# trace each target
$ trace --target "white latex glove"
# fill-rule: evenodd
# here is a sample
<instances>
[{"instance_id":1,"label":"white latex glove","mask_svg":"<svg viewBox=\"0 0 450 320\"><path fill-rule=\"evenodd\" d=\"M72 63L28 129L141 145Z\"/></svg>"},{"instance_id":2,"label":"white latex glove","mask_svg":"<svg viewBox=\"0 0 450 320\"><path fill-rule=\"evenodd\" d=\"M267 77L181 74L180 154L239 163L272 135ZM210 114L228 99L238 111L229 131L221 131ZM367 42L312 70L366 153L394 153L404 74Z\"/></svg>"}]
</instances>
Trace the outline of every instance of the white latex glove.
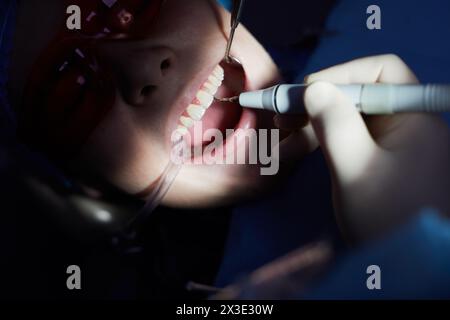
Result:
<instances>
[{"instance_id":1,"label":"white latex glove","mask_svg":"<svg viewBox=\"0 0 450 320\"><path fill-rule=\"evenodd\" d=\"M333 67L311 75L304 81L312 83L305 93L305 104L311 123L325 155L332 176L334 203L337 216L344 233L354 240L366 240L380 235L407 219L424 207L433 207L446 214L450 214L450 137L448 127L438 116L427 114L406 114L391 116L376 116L363 118L347 97L342 94L333 84L369 83L394 83L398 84L417 83L417 78L401 59L393 55L384 55L360 59Z\"/></svg>"}]
</instances>

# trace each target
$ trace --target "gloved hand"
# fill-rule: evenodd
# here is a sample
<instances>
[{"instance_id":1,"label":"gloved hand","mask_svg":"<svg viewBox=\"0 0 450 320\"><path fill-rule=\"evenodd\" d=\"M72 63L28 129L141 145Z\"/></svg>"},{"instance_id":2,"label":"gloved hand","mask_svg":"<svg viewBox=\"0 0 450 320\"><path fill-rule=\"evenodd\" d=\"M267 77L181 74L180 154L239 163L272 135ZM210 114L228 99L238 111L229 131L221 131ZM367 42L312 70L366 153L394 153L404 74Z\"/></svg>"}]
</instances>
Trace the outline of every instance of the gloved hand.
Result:
<instances>
[{"instance_id":1,"label":"gloved hand","mask_svg":"<svg viewBox=\"0 0 450 320\"><path fill-rule=\"evenodd\" d=\"M391 116L379 116L363 117L352 104L333 84L370 83L393 83L397 84L418 83L417 78L401 59L391 54L360 59L309 75L305 81L311 84L305 93L305 105L314 131L325 154L332 178L334 202L336 214L344 233L354 240L365 240L378 236L407 219L424 207L434 207L444 213L450 214L450 134L447 126L437 115L423 114L402 114Z\"/></svg>"}]
</instances>

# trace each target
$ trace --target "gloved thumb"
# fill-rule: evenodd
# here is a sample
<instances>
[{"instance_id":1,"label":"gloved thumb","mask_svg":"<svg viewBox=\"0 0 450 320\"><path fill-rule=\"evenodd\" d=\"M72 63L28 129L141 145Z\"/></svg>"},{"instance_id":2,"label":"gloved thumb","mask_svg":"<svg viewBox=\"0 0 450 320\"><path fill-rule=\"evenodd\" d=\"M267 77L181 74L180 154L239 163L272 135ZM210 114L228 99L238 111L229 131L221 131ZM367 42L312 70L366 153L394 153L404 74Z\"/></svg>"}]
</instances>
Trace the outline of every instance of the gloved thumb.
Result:
<instances>
[{"instance_id":1,"label":"gloved thumb","mask_svg":"<svg viewBox=\"0 0 450 320\"><path fill-rule=\"evenodd\" d=\"M354 105L335 85L325 82L315 82L309 86L305 92L304 98L305 106L315 133L321 146L333 175L343 183L348 182L350 183L361 176L373 160L376 155L378 148L369 131L360 113Z\"/></svg>"}]
</instances>

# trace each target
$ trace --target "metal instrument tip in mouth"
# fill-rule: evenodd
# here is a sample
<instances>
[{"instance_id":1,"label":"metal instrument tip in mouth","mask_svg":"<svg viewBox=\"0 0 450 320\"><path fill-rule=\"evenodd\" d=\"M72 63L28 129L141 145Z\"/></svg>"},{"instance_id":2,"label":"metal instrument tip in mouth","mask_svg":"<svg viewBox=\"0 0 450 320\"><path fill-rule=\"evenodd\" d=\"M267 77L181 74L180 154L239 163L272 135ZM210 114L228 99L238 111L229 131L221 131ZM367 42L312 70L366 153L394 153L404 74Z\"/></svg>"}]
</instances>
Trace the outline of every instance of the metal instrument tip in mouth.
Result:
<instances>
[{"instance_id":1,"label":"metal instrument tip in mouth","mask_svg":"<svg viewBox=\"0 0 450 320\"><path fill-rule=\"evenodd\" d=\"M227 44L224 60L228 65L234 68L238 68L243 69L241 62L230 54L231 48L233 42L236 29L240 23L242 11L244 0L233 0L233 4L231 16L230 35ZM235 96L234 97L224 98L220 98L214 97L215 101L224 102L235 103L239 101L239 96Z\"/></svg>"},{"instance_id":2,"label":"metal instrument tip in mouth","mask_svg":"<svg viewBox=\"0 0 450 320\"><path fill-rule=\"evenodd\" d=\"M215 100L220 102L237 103L239 100L239 96L233 96L235 97L224 98L220 98L214 97Z\"/></svg>"}]
</instances>

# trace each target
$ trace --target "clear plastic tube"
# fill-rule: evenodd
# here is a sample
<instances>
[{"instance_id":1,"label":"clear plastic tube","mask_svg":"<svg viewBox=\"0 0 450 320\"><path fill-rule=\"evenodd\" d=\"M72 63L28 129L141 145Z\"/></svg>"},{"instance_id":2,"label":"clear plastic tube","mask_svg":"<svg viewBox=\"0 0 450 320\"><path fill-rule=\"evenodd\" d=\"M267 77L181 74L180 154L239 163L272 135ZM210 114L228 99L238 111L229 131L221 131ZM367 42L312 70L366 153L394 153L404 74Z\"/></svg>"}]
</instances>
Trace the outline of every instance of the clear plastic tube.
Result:
<instances>
[{"instance_id":1,"label":"clear plastic tube","mask_svg":"<svg viewBox=\"0 0 450 320\"><path fill-rule=\"evenodd\" d=\"M129 228L133 229L148 218L155 209L161 202L173 183L183 165L183 161L173 161L170 159L163 172L160 176L155 182L155 187L147 198L146 202L144 206L137 214L129 224ZM172 144L172 151L177 148L179 148L180 144L185 143L184 138ZM180 150L184 150L181 147Z\"/></svg>"}]
</instances>

